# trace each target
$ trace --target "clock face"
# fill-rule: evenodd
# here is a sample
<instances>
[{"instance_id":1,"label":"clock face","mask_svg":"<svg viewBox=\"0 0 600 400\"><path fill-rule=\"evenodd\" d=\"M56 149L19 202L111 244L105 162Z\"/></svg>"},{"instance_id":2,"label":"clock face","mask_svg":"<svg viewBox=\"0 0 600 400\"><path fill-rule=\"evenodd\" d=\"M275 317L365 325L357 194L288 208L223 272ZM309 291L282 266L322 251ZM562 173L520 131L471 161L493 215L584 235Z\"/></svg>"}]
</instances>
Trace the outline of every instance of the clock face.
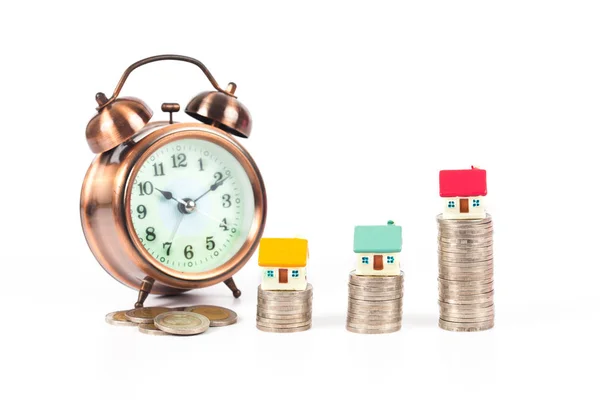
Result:
<instances>
[{"instance_id":1,"label":"clock face","mask_svg":"<svg viewBox=\"0 0 600 400\"><path fill-rule=\"evenodd\" d=\"M240 162L224 148L210 141L192 138L187 138L168 142L141 158L139 169L130 178L130 191L129 212L136 240L147 250L148 255L167 268L182 273L199 273L212 270L224 264L238 252L249 235L254 215L254 196L250 180Z\"/></svg>"}]
</instances>

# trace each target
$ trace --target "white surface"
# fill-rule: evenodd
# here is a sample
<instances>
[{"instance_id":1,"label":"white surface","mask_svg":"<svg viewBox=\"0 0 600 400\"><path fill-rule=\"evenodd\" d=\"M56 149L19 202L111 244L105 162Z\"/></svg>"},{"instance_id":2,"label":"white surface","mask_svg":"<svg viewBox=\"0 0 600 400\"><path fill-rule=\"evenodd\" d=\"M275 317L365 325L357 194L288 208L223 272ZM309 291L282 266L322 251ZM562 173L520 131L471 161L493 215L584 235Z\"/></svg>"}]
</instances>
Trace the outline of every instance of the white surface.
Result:
<instances>
[{"instance_id":1,"label":"white surface","mask_svg":"<svg viewBox=\"0 0 600 400\"><path fill-rule=\"evenodd\" d=\"M496 2L469 1L367 2L316 3L73 1L8 2L1 12L2 59L0 81L3 122L2 191L2 334L0 359L3 397L12 398L267 398L333 397L337 399L392 398L596 398L599 350L598 227L595 199L599 199L597 134L600 128L600 4L592 1L510 1ZM268 236L303 236L310 240L311 260L310 282L314 285L314 329L297 335L266 334L254 329L255 297L261 274L255 259L235 277L244 295L236 302L223 285L177 298L149 298L148 305L209 303L232 307L240 316L239 324L190 338L153 337L104 323L104 314L133 305L136 294L113 280L99 267L86 246L79 223L78 201L81 181L92 158L84 140L85 125L94 112L96 91L111 93L125 67L143 57L168 52L186 54L203 60L223 86L232 79L239 85L237 94L255 117L252 138L243 141L261 168L269 195ZM436 215L439 211L438 170L469 167L472 163L488 170L488 207L495 223L496 329L480 334L454 334L437 329ZM345 332L346 284L355 259L352 250L353 225L378 223L392 219L403 227L404 243L401 261L405 275L404 324L399 333L381 336L362 336ZM147 66L133 73L122 94L143 97L161 118L161 102L186 102L197 92L209 89L209 83L194 66L167 62Z\"/></svg>"}]
</instances>

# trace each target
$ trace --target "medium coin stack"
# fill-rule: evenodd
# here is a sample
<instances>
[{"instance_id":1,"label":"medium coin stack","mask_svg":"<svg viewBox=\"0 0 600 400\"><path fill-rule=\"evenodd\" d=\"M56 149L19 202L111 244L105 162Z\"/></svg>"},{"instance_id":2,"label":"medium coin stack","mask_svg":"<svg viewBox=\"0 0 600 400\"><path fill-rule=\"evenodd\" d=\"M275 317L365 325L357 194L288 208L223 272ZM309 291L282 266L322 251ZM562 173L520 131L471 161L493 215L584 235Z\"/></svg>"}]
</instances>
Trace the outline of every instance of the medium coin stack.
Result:
<instances>
[{"instance_id":1,"label":"medium coin stack","mask_svg":"<svg viewBox=\"0 0 600 400\"><path fill-rule=\"evenodd\" d=\"M352 270L349 280L349 290L347 323L346 327L349 332L371 334L390 333L400 330L402 319L402 306L404 273L394 276L366 276L358 275Z\"/></svg>"},{"instance_id":2,"label":"medium coin stack","mask_svg":"<svg viewBox=\"0 0 600 400\"><path fill-rule=\"evenodd\" d=\"M487 330L494 326L493 281L493 229L491 216L487 215L485 219L471 220L463 220L443 219L441 215L437 216L438 229L438 246L439 276L438 280L440 316L439 323L440 328L451 331L466 332Z\"/></svg>"},{"instance_id":3,"label":"medium coin stack","mask_svg":"<svg viewBox=\"0 0 600 400\"><path fill-rule=\"evenodd\" d=\"M311 284L308 284L306 289L301 291L267 290L262 290L259 285L258 290L257 319L257 328L262 331L268 332L287 333L305 331L311 328L312 318L312 303L313 289Z\"/></svg>"}]
</instances>

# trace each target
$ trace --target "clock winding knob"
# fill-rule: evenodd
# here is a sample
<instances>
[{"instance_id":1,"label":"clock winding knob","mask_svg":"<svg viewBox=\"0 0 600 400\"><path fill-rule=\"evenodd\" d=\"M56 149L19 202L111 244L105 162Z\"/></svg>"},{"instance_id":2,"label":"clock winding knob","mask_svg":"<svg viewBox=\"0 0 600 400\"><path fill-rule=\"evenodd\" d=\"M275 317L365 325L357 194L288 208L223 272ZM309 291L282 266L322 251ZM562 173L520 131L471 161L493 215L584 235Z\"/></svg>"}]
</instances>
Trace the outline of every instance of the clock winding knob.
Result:
<instances>
[{"instance_id":1,"label":"clock winding knob","mask_svg":"<svg viewBox=\"0 0 600 400\"><path fill-rule=\"evenodd\" d=\"M175 112L179 112L180 110L180 105L177 103L163 103L161 106L161 110L164 112L168 112L169 114L169 123L173 125L173 113Z\"/></svg>"}]
</instances>

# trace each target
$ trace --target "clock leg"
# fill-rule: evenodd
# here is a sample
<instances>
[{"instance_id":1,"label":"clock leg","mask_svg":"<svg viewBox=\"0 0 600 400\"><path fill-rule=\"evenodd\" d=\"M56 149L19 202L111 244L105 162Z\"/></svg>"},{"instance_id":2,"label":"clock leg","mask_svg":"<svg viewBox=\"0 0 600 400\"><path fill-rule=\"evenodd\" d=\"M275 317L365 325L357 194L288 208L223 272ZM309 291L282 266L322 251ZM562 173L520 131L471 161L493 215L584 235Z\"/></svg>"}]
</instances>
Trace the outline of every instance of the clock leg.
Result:
<instances>
[{"instance_id":1,"label":"clock leg","mask_svg":"<svg viewBox=\"0 0 600 400\"><path fill-rule=\"evenodd\" d=\"M139 308L143 307L143 304L150 292L155 281L154 279L149 277L145 277L142 281L142 282L138 295L138 299L136 303L135 304L135 308Z\"/></svg>"},{"instance_id":2,"label":"clock leg","mask_svg":"<svg viewBox=\"0 0 600 400\"><path fill-rule=\"evenodd\" d=\"M233 279L234 278L230 278L224 281L224 282L227 286L232 292L234 297L237 298L238 298L241 296L241 292L237 287Z\"/></svg>"}]
</instances>

